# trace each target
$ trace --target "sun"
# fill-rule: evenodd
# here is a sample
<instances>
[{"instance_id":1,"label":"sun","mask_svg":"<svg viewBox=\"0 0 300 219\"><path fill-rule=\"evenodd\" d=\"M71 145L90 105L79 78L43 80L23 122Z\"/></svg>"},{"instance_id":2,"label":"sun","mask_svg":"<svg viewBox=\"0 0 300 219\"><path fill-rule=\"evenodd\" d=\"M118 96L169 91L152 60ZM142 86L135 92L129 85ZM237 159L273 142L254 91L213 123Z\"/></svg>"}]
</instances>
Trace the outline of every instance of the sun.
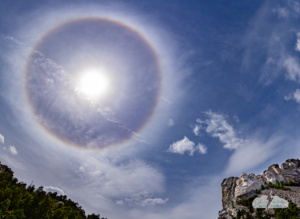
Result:
<instances>
[{"instance_id":1,"label":"sun","mask_svg":"<svg viewBox=\"0 0 300 219\"><path fill-rule=\"evenodd\" d=\"M105 96L108 92L109 88L109 80L107 76L102 71L95 69L89 69L80 74L80 75L77 80L76 85L76 89L75 89L79 95L87 99L92 100Z\"/></svg>"}]
</instances>

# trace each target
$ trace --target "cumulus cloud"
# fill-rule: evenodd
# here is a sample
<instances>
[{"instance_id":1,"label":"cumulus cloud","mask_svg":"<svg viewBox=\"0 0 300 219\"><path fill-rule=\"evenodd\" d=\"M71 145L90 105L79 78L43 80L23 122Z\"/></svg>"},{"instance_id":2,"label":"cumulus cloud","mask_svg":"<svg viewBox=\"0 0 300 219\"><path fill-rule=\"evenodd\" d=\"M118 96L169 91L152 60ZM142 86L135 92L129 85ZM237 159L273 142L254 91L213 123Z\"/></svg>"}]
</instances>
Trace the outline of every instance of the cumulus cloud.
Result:
<instances>
[{"instance_id":1,"label":"cumulus cloud","mask_svg":"<svg viewBox=\"0 0 300 219\"><path fill-rule=\"evenodd\" d=\"M224 148L229 149L236 149L240 147L244 144L245 140L237 136L236 132L232 126L227 122L224 115L212 112L213 111L209 111L204 114L209 118L203 121L199 119L196 120L198 123L203 124L203 129L205 129L206 133L212 136L213 137L218 138L220 142L224 144ZM196 126L196 133L199 133L200 127ZM194 132L195 134L195 130L194 128Z\"/></svg>"},{"instance_id":2,"label":"cumulus cloud","mask_svg":"<svg viewBox=\"0 0 300 219\"><path fill-rule=\"evenodd\" d=\"M11 154L16 155L18 154L18 152L15 146L9 146L9 150Z\"/></svg>"},{"instance_id":3,"label":"cumulus cloud","mask_svg":"<svg viewBox=\"0 0 300 219\"><path fill-rule=\"evenodd\" d=\"M55 192L60 195L64 195L65 194L63 190L57 187L50 186L46 186L42 189L44 189L44 191L49 192L55 193Z\"/></svg>"},{"instance_id":4,"label":"cumulus cloud","mask_svg":"<svg viewBox=\"0 0 300 219\"><path fill-rule=\"evenodd\" d=\"M188 152L190 156L194 156L193 155L195 151L199 151L199 153L203 154L207 153L207 148L203 145L199 143L196 147L194 142L189 140L185 135L183 139L173 143L174 144L171 144L168 150L168 152L175 153L183 155L186 152Z\"/></svg>"},{"instance_id":5,"label":"cumulus cloud","mask_svg":"<svg viewBox=\"0 0 300 219\"><path fill-rule=\"evenodd\" d=\"M207 152L207 147L204 145L200 143L199 143L197 147L197 148L199 151L199 153L204 154L208 153Z\"/></svg>"},{"instance_id":6,"label":"cumulus cloud","mask_svg":"<svg viewBox=\"0 0 300 219\"><path fill-rule=\"evenodd\" d=\"M290 80L298 82L300 82L300 66L297 60L293 57L290 56L286 58L283 64L287 72L286 77Z\"/></svg>"},{"instance_id":7,"label":"cumulus cloud","mask_svg":"<svg viewBox=\"0 0 300 219\"><path fill-rule=\"evenodd\" d=\"M144 200L143 200L141 204L142 207L151 206L161 205L165 204L168 200L168 198L164 199L160 198L149 198Z\"/></svg>"},{"instance_id":8,"label":"cumulus cloud","mask_svg":"<svg viewBox=\"0 0 300 219\"><path fill-rule=\"evenodd\" d=\"M0 143L4 144L4 136L0 134Z\"/></svg>"},{"instance_id":9,"label":"cumulus cloud","mask_svg":"<svg viewBox=\"0 0 300 219\"><path fill-rule=\"evenodd\" d=\"M195 143L191 141L190 141L185 135L183 139L173 143L174 144L171 144L168 151L173 153L184 154L185 152L189 152L189 155L192 156L195 150Z\"/></svg>"}]
</instances>

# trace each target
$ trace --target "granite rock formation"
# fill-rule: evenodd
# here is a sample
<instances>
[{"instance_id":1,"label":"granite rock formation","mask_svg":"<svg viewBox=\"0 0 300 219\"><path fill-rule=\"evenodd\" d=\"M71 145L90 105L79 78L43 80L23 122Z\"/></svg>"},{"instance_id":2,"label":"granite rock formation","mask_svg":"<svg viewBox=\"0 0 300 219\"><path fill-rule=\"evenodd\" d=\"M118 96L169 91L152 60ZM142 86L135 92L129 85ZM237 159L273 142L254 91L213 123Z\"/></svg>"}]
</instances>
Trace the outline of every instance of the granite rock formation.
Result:
<instances>
[{"instance_id":1,"label":"granite rock formation","mask_svg":"<svg viewBox=\"0 0 300 219\"><path fill-rule=\"evenodd\" d=\"M284 199L300 208L300 159L287 159L280 167L277 163L272 165L260 175L242 173L239 177L231 177L224 179L221 185L222 189L222 203L223 209L219 213L219 219L239 218L240 211L247 214L247 218L258 218L255 212L256 209L252 210L241 204L242 202L246 204L245 200L252 200L256 197L259 197L263 195L268 195L271 193ZM266 215L269 215L271 219L275 211L271 209L264 209Z\"/></svg>"}]
</instances>

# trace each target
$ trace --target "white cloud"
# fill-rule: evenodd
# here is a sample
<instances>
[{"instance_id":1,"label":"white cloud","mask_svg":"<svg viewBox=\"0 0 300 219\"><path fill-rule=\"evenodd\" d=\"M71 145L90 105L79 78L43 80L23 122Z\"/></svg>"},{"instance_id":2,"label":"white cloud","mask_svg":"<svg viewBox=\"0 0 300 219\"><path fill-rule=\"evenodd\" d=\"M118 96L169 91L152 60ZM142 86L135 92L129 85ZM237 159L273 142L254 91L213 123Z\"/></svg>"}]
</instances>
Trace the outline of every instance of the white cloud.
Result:
<instances>
[{"instance_id":1,"label":"white cloud","mask_svg":"<svg viewBox=\"0 0 300 219\"><path fill-rule=\"evenodd\" d=\"M195 150L195 143L191 141L190 141L185 135L183 139L173 143L174 144L171 144L168 150L168 151L173 153L184 154L185 152L189 152L189 155L192 156Z\"/></svg>"},{"instance_id":2,"label":"white cloud","mask_svg":"<svg viewBox=\"0 0 300 219\"><path fill-rule=\"evenodd\" d=\"M9 150L11 154L16 155L18 154L18 152L15 146L9 146Z\"/></svg>"},{"instance_id":3,"label":"white cloud","mask_svg":"<svg viewBox=\"0 0 300 219\"><path fill-rule=\"evenodd\" d=\"M114 203L116 203L116 205L121 205L119 206L124 205L124 201L122 200L118 200Z\"/></svg>"},{"instance_id":4,"label":"white cloud","mask_svg":"<svg viewBox=\"0 0 300 219\"><path fill-rule=\"evenodd\" d=\"M4 136L0 134L0 143L4 144Z\"/></svg>"},{"instance_id":5,"label":"white cloud","mask_svg":"<svg viewBox=\"0 0 300 219\"><path fill-rule=\"evenodd\" d=\"M144 200L143 200L141 204L142 207L151 206L161 205L165 204L168 200L168 198L164 199L160 198L149 198Z\"/></svg>"},{"instance_id":6,"label":"white cloud","mask_svg":"<svg viewBox=\"0 0 300 219\"><path fill-rule=\"evenodd\" d=\"M173 125L174 127L175 123L173 119L169 119L168 126L172 127Z\"/></svg>"},{"instance_id":7,"label":"white cloud","mask_svg":"<svg viewBox=\"0 0 300 219\"><path fill-rule=\"evenodd\" d=\"M300 67L298 63L299 61L297 57L291 49L290 45L293 44L296 51L300 51L300 33L295 25L300 16L300 5L298 1L288 0L282 4L274 1L269 1L264 4L253 19L253 23L249 27L248 31L246 31L244 43L246 50L244 54L243 67L245 71L249 70L249 73L255 71L259 73L259 81L267 85L271 84L275 79L282 75L285 75L287 79L295 81L299 83L300 81ZM255 65L265 59L265 63L259 66ZM296 42L293 42L295 33L296 35ZM258 55L264 55L264 57Z\"/></svg>"},{"instance_id":8,"label":"white cloud","mask_svg":"<svg viewBox=\"0 0 300 219\"><path fill-rule=\"evenodd\" d=\"M300 5L298 1L290 0L288 2L288 4L289 8L294 12L294 16L297 17L299 16L300 12Z\"/></svg>"},{"instance_id":9,"label":"white cloud","mask_svg":"<svg viewBox=\"0 0 300 219\"><path fill-rule=\"evenodd\" d=\"M141 210L130 210L126 216L125 215L126 219L141 219L139 218L148 219L158 218L169 219L187 218L190 219L198 218L201 214L200 218L218 218L218 211L222 209L221 202L220 200L222 195L220 183L222 182L223 176L218 175L218 176L208 178L204 177L202 180L200 177L199 181L206 181L207 185L199 187L190 187L187 192L191 195L186 199L170 208L167 208L163 211L154 210L145 208Z\"/></svg>"},{"instance_id":10,"label":"white cloud","mask_svg":"<svg viewBox=\"0 0 300 219\"><path fill-rule=\"evenodd\" d=\"M55 193L55 192L59 194L60 195L64 195L65 194L63 190L57 187L49 186L45 186L44 189L44 191L49 192Z\"/></svg>"},{"instance_id":11,"label":"white cloud","mask_svg":"<svg viewBox=\"0 0 300 219\"><path fill-rule=\"evenodd\" d=\"M288 3L284 6L281 6L277 7L271 11L274 13L280 18L286 18L291 17L298 18L300 14L300 6L299 2L293 0L289 0L285 2Z\"/></svg>"},{"instance_id":12,"label":"white cloud","mask_svg":"<svg viewBox=\"0 0 300 219\"><path fill-rule=\"evenodd\" d=\"M295 101L300 104L300 89L297 89L294 93L294 95L293 96Z\"/></svg>"},{"instance_id":13,"label":"white cloud","mask_svg":"<svg viewBox=\"0 0 300 219\"><path fill-rule=\"evenodd\" d=\"M200 143L199 142L197 148L199 151L199 153L204 154L208 153L207 152L207 147L204 145Z\"/></svg>"},{"instance_id":14,"label":"white cloud","mask_svg":"<svg viewBox=\"0 0 300 219\"><path fill-rule=\"evenodd\" d=\"M291 93L285 96L284 99L288 101L289 100L295 100L299 105L300 103L300 89L295 89L297 90L293 93Z\"/></svg>"},{"instance_id":15,"label":"white cloud","mask_svg":"<svg viewBox=\"0 0 300 219\"><path fill-rule=\"evenodd\" d=\"M170 145L169 149L168 150L169 152L177 154L183 154L187 151L190 152L190 156L193 156L195 149L194 150L195 144L195 143L191 141L185 136L184 137L182 140L177 141Z\"/></svg>"},{"instance_id":16,"label":"white cloud","mask_svg":"<svg viewBox=\"0 0 300 219\"><path fill-rule=\"evenodd\" d=\"M168 152L175 153L183 155L185 152L189 152L189 155L192 157L195 151L199 151L199 153L203 154L207 153L207 148L203 145L199 143L198 146L195 146L195 143L191 141L190 141L185 135L183 139L173 143L174 144L171 144L168 150Z\"/></svg>"},{"instance_id":17,"label":"white cloud","mask_svg":"<svg viewBox=\"0 0 300 219\"><path fill-rule=\"evenodd\" d=\"M200 134L200 131L202 127L202 126L198 124L196 125L195 126L193 130L194 134L197 136L201 135Z\"/></svg>"},{"instance_id":18,"label":"white cloud","mask_svg":"<svg viewBox=\"0 0 300 219\"><path fill-rule=\"evenodd\" d=\"M289 56L290 57L287 57L283 63L283 65L287 71L286 77L291 80L294 81L299 82L300 84L300 66L297 60L293 57Z\"/></svg>"},{"instance_id":19,"label":"white cloud","mask_svg":"<svg viewBox=\"0 0 300 219\"><path fill-rule=\"evenodd\" d=\"M88 201L90 206L94 206L96 209L98 203L107 204L107 200L115 200L113 204L117 205L140 206L142 202L146 199L153 197L153 195L158 194L164 191L164 176L156 169L140 160L133 160L127 163L116 164L100 157L96 158L89 157L89 160L80 162L76 161L72 164L74 167L74 175L80 178L78 181L80 185L75 185L71 188L65 189L66 192L71 191L76 188L81 192L77 194L79 200L82 192L86 192L86 196L96 197L94 199Z\"/></svg>"},{"instance_id":20,"label":"white cloud","mask_svg":"<svg viewBox=\"0 0 300 219\"><path fill-rule=\"evenodd\" d=\"M295 46L295 50L300 52L300 32L298 32L297 35L297 41Z\"/></svg>"},{"instance_id":21,"label":"white cloud","mask_svg":"<svg viewBox=\"0 0 300 219\"><path fill-rule=\"evenodd\" d=\"M220 142L224 144L224 148L229 149L236 149L240 147L244 144L245 140L238 138L236 133L234 129L231 125L229 125L225 118L222 114L213 113L212 111L209 111L205 113L208 117L209 118L204 121L198 119L197 122L199 123L203 123L207 126L206 127L205 131L210 135L213 137L218 138Z\"/></svg>"}]
</instances>

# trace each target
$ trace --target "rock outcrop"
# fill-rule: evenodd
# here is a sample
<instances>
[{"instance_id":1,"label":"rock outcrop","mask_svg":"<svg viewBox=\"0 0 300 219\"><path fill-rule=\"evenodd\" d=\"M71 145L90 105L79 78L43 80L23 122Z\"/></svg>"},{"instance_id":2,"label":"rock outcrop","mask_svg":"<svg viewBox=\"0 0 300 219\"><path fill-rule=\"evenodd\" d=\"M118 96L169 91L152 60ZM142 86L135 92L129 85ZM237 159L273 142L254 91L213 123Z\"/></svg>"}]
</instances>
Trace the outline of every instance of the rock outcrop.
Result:
<instances>
[{"instance_id":1,"label":"rock outcrop","mask_svg":"<svg viewBox=\"0 0 300 219\"><path fill-rule=\"evenodd\" d=\"M247 218L257 218L256 212L252 208L250 205L254 198L266 195L272 198L273 197L277 196L284 199L290 203L293 203L300 210L300 159L287 159L280 167L277 163L272 165L260 175L242 173L239 177L231 177L224 179L221 185L222 189L222 204L223 208L219 213L219 219L235 218L239 218L240 213L247 214ZM271 218L275 218L275 211L271 209L264 209L266 215ZM247 203L247 207L245 203Z\"/></svg>"},{"instance_id":2,"label":"rock outcrop","mask_svg":"<svg viewBox=\"0 0 300 219\"><path fill-rule=\"evenodd\" d=\"M232 204L231 199L232 201L235 197L235 192L236 182L238 179L238 177L231 177L224 179L221 185L222 187L222 202L223 208L227 208L232 207Z\"/></svg>"}]
</instances>

